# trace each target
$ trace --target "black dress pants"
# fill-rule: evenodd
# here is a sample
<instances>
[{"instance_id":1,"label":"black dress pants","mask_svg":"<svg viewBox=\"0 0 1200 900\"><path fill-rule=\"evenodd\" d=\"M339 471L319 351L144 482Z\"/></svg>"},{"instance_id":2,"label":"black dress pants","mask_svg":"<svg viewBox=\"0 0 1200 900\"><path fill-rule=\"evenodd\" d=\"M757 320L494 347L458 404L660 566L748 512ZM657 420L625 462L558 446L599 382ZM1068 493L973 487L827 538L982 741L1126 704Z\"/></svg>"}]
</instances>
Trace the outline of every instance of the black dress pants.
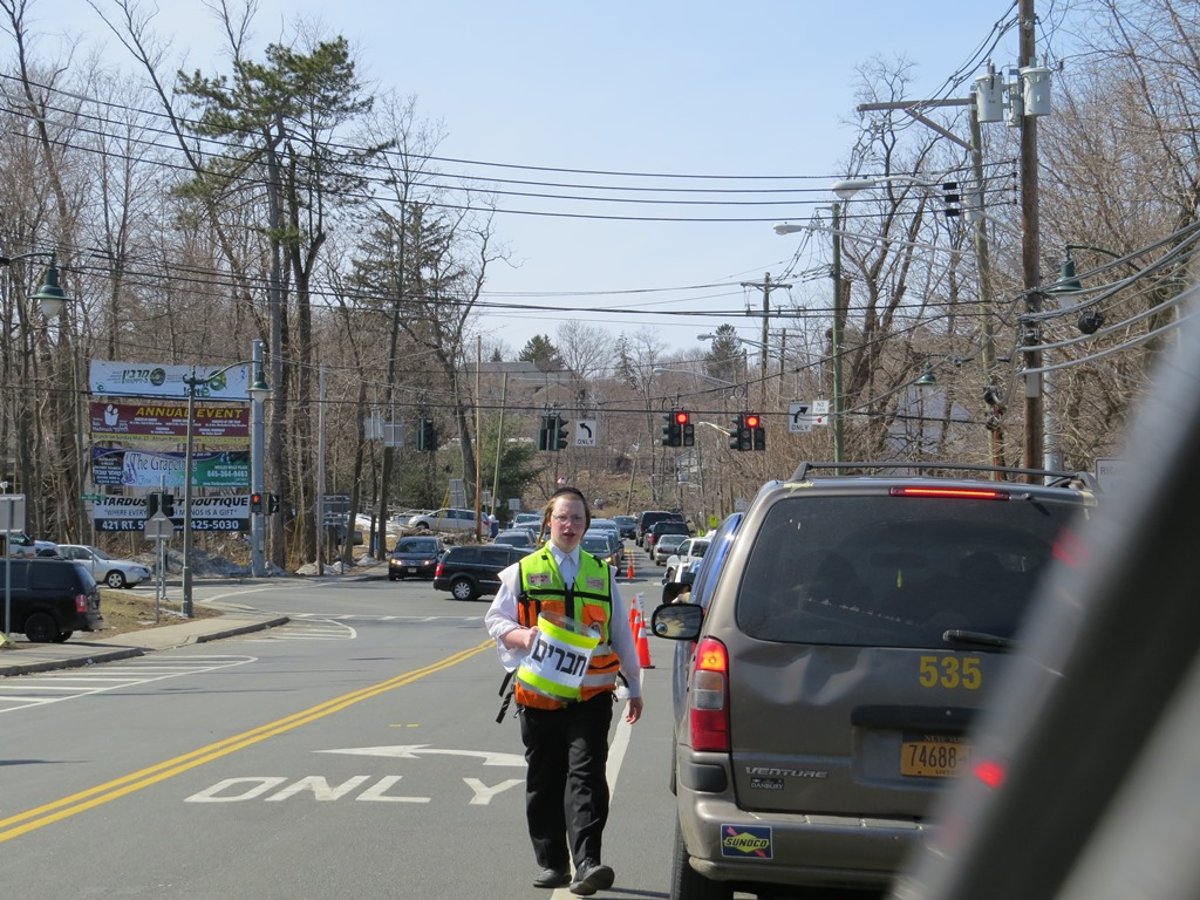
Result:
<instances>
[{"instance_id":1,"label":"black dress pants","mask_svg":"<svg viewBox=\"0 0 1200 900\"><path fill-rule=\"evenodd\" d=\"M538 866L565 870L569 861L568 850L577 867L585 859L601 861L602 833L608 817L610 797L606 777L608 738L614 700L612 691L606 691L589 700L554 710L522 708L519 715L527 765L526 807L528 828Z\"/></svg>"}]
</instances>

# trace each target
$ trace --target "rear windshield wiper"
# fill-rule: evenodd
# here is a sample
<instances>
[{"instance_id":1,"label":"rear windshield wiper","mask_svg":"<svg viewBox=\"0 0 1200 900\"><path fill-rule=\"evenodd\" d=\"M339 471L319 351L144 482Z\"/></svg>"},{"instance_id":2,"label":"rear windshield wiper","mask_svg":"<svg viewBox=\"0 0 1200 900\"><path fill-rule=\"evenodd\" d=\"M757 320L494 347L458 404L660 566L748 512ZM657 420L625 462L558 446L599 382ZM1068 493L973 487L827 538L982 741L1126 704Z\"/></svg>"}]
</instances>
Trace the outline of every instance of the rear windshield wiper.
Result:
<instances>
[{"instance_id":1,"label":"rear windshield wiper","mask_svg":"<svg viewBox=\"0 0 1200 900\"><path fill-rule=\"evenodd\" d=\"M956 629L949 629L942 633L942 640L948 644L960 644L992 647L1004 650L1012 649L1016 643L1010 638L985 632Z\"/></svg>"}]
</instances>

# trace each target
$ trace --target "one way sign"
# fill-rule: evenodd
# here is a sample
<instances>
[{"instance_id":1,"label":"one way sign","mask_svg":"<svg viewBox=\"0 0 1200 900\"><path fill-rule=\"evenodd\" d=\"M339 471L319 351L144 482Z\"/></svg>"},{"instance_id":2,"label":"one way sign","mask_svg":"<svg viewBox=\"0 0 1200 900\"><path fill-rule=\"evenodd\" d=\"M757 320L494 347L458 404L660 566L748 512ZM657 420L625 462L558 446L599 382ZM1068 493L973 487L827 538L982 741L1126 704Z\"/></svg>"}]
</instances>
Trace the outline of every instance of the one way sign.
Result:
<instances>
[{"instance_id":1,"label":"one way sign","mask_svg":"<svg viewBox=\"0 0 1200 900\"><path fill-rule=\"evenodd\" d=\"M789 433L806 433L812 431L812 417L810 413L810 403L802 401L794 401L789 404Z\"/></svg>"}]
</instances>

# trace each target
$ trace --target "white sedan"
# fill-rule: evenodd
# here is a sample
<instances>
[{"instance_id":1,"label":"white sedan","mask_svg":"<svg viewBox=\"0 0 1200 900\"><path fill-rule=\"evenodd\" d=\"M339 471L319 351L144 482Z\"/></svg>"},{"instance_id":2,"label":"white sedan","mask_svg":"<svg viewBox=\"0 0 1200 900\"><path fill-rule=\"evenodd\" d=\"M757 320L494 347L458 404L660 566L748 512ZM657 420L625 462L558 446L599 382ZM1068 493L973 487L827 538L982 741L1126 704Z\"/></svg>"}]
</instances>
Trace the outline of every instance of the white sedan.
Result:
<instances>
[{"instance_id":1,"label":"white sedan","mask_svg":"<svg viewBox=\"0 0 1200 900\"><path fill-rule=\"evenodd\" d=\"M695 568L701 560L710 543L709 538L690 538L681 543L675 552L668 559L666 565L666 571L663 579L664 583L679 580L683 574Z\"/></svg>"},{"instance_id":2,"label":"white sedan","mask_svg":"<svg viewBox=\"0 0 1200 900\"><path fill-rule=\"evenodd\" d=\"M59 544L58 549L59 557L83 562L88 565L90 571L96 581L112 588L130 587L149 580L153 574L148 567L135 561L113 557L100 548L87 545Z\"/></svg>"},{"instance_id":3,"label":"white sedan","mask_svg":"<svg viewBox=\"0 0 1200 900\"><path fill-rule=\"evenodd\" d=\"M654 544L652 551L653 559L656 565L662 566L666 565L668 560L673 554L677 553L678 547L689 539L688 534L677 534L670 533L660 535Z\"/></svg>"}]
</instances>

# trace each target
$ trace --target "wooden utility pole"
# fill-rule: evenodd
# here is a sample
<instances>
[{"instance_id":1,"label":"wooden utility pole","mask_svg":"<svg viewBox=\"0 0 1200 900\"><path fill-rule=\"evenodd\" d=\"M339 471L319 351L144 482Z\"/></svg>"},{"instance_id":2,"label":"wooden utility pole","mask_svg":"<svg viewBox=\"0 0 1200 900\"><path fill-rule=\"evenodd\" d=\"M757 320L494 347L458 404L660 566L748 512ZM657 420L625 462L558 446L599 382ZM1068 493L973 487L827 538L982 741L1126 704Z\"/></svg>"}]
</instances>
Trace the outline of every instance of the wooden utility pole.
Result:
<instances>
[{"instance_id":1,"label":"wooden utility pole","mask_svg":"<svg viewBox=\"0 0 1200 900\"><path fill-rule=\"evenodd\" d=\"M793 285L771 281L771 274L767 272L762 283L748 282L742 282L740 286L761 289L763 298L761 358L760 373L760 411L765 410L767 403L768 355L770 307L769 299L771 291L778 288L788 289Z\"/></svg>"},{"instance_id":2,"label":"wooden utility pole","mask_svg":"<svg viewBox=\"0 0 1200 900\"><path fill-rule=\"evenodd\" d=\"M1036 289L1040 283L1039 270L1039 222L1037 156L1037 118L1023 109L1020 121L1020 157L1023 283L1026 313L1032 316L1040 312L1042 298ZM1043 380L1041 372L1028 372L1025 376L1025 411L1023 457L1025 467L1038 469L1043 467L1044 413ZM1035 0L1019 0L1019 68L1023 70L1035 64ZM1031 370L1041 369L1042 352L1034 348L1040 343L1041 329L1034 321L1024 327L1022 342L1025 346L1025 369Z\"/></svg>"}]
</instances>

